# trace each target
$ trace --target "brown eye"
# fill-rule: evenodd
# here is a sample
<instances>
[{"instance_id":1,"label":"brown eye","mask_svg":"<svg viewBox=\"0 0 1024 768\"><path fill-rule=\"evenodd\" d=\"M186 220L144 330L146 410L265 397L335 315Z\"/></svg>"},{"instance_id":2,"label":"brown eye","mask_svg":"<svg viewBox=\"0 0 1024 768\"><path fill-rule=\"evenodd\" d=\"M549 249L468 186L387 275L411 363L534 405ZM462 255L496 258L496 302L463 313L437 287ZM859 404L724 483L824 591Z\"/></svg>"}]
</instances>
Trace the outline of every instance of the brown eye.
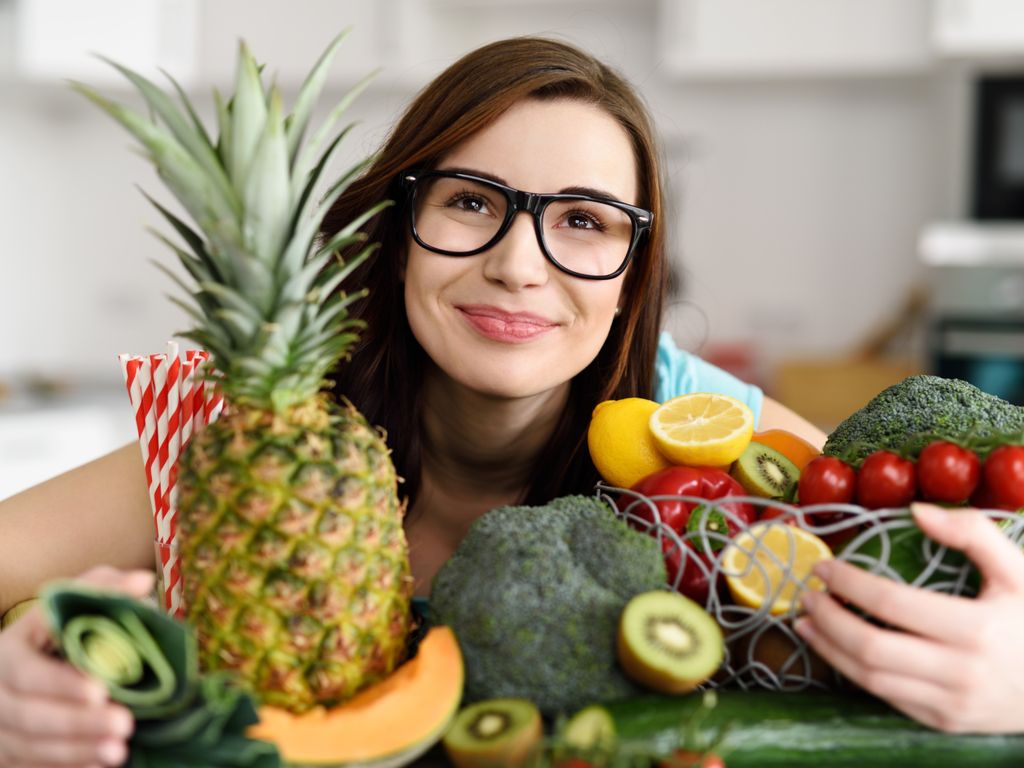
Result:
<instances>
[{"instance_id":1,"label":"brown eye","mask_svg":"<svg viewBox=\"0 0 1024 768\"><path fill-rule=\"evenodd\" d=\"M476 192L470 191L464 191L452 195L446 200L443 207L458 210L456 211L474 214L491 214L493 207L485 197Z\"/></svg>"},{"instance_id":2,"label":"brown eye","mask_svg":"<svg viewBox=\"0 0 1024 768\"><path fill-rule=\"evenodd\" d=\"M569 228L576 229L591 229L601 231L605 228L600 221L590 213L582 211L577 211L567 214L566 219L566 223Z\"/></svg>"}]
</instances>

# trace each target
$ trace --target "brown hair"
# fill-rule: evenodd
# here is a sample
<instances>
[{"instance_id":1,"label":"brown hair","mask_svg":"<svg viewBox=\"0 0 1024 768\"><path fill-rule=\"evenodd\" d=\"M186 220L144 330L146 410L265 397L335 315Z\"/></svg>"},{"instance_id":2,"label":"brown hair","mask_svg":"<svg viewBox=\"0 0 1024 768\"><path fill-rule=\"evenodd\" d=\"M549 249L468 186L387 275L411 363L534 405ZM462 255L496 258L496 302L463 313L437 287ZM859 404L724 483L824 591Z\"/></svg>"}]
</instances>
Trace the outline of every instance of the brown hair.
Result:
<instances>
[{"instance_id":1,"label":"brown hair","mask_svg":"<svg viewBox=\"0 0 1024 768\"><path fill-rule=\"evenodd\" d=\"M420 92L397 123L367 171L342 195L325 218L321 234L326 239L380 200L392 198L399 202L376 216L363 228L370 241L381 244L379 251L347 279L346 290L367 288L370 297L355 304L353 314L367 323L352 357L335 371L336 390L349 398L371 423L384 427L410 507L418 490L421 461L420 392L426 355L409 330L400 275L409 236L407 220L395 181L401 170L433 168L445 154L524 99L570 99L591 103L605 110L622 125L632 141L638 175L639 205L654 211L653 227L630 265L623 289L622 312L594 361L573 379L569 403L545 450L539 456L524 503L539 504L569 492L589 493L598 478L587 449L586 432L592 410L599 401L634 396L653 397L655 356L667 280L664 251L664 208L652 125L643 103L620 75L589 55L563 42L524 36L492 43L463 56Z\"/></svg>"}]
</instances>

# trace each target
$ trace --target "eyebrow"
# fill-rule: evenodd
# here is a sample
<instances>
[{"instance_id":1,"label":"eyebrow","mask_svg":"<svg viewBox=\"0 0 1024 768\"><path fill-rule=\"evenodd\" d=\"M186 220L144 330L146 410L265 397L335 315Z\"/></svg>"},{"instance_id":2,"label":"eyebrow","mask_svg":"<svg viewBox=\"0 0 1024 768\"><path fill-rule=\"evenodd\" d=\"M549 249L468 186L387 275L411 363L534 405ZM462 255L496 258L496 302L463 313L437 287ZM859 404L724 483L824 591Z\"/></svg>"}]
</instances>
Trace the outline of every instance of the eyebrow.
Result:
<instances>
[{"instance_id":1,"label":"eyebrow","mask_svg":"<svg viewBox=\"0 0 1024 768\"><path fill-rule=\"evenodd\" d=\"M557 194L581 195L605 199L617 202L625 202L609 192L598 188L583 186L570 186L560 189ZM436 170L461 173L483 178L508 187L512 186L503 178L491 173L477 169L461 167L444 167Z\"/></svg>"}]
</instances>

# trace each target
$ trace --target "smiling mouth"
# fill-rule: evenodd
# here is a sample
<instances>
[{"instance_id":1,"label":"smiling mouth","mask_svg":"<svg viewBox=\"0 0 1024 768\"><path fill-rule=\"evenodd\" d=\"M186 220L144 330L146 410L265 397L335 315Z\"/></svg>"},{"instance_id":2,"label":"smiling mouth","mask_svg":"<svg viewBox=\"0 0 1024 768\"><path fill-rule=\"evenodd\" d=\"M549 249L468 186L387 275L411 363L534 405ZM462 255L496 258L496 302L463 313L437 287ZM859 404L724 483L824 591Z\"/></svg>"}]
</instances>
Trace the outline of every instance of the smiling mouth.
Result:
<instances>
[{"instance_id":1,"label":"smiling mouth","mask_svg":"<svg viewBox=\"0 0 1024 768\"><path fill-rule=\"evenodd\" d=\"M535 339L557 328L558 323L530 313L509 313L493 307L471 306L460 306L456 309L473 329L486 338L505 343L520 343Z\"/></svg>"}]
</instances>

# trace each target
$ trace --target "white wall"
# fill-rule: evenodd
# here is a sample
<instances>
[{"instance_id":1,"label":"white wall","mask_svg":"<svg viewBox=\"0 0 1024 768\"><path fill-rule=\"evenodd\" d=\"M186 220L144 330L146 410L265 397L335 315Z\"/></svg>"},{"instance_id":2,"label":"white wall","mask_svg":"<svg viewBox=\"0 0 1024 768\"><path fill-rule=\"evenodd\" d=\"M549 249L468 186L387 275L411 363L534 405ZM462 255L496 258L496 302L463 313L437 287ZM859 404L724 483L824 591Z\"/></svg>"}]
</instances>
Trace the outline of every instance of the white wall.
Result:
<instances>
[{"instance_id":1,"label":"white wall","mask_svg":"<svg viewBox=\"0 0 1024 768\"><path fill-rule=\"evenodd\" d=\"M877 319L898 304L917 274L915 240L924 222L957 213L950 178L963 148L945 145L937 80L930 77L692 83L668 83L653 70L629 73L645 92L662 130L668 180L675 199L675 252L690 299L707 317L706 335L713 339L757 339L769 362L785 354L836 350L855 343ZM172 262L169 252L144 229L163 224L134 185L169 200L147 164L132 151L129 136L80 97L56 87L40 90L0 85L5 114L0 122L0 275L0 374L30 369L101 376L117 352L157 347L184 322L162 294L173 286L148 261ZM350 143L349 159L374 147L409 92L387 84L364 95L352 114L361 121ZM681 339L696 342L705 332L678 327Z\"/></svg>"},{"instance_id":2,"label":"white wall","mask_svg":"<svg viewBox=\"0 0 1024 768\"><path fill-rule=\"evenodd\" d=\"M681 344L699 350L705 342L748 341L758 352L762 372L787 355L829 354L849 348L898 305L920 275L915 253L916 236L927 221L959 215L966 144L961 119L965 96L962 73L943 67L894 74L680 79L658 50L658 3L567 0L556 3L385 0L388 12L401 14L394 24L418 32L409 47L397 47L384 14L356 28L351 49L362 58L354 62L342 48L345 80L375 51L399 58L359 102L351 115L361 121L341 162L371 151L416 88L456 56L484 41L512 34L552 34L582 45L622 68L647 98L663 136L667 174L674 201L673 250L686 285L684 299L667 320ZM186 320L163 296L175 288L149 261L172 265L172 255L144 228L164 225L133 185L169 200L145 162L132 152L128 135L83 99L59 84L36 88L15 78L0 78L0 380L19 382L26 373L99 381L107 392L121 387L116 353L157 351ZM223 4L216 25L204 29L203 50L221 50L259 16L233 16ZM309 32L317 44L295 45L293 68L304 70L330 36L327 24ZM205 83L197 93L201 110L208 115L210 104ZM288 34L301 41L299 23ZM265 23L253 34L271 35Z\"/></svg>"}]
</instances>

